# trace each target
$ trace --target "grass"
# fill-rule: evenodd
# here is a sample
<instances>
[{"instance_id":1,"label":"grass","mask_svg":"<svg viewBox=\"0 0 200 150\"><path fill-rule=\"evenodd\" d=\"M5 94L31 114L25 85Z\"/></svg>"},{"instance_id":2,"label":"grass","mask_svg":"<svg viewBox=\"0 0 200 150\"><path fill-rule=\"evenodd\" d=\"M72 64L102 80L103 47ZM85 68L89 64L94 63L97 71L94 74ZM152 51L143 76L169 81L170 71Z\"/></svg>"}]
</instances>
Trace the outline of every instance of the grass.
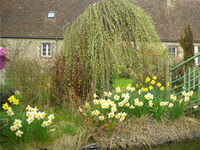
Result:
<instances>
[{"instance_id":1,"label":"grass","mask_svg":"<svg viewBox=\"0 0 200 150\"><path fill-rule=\"evenodd\" d=\"M117 78L119 79L115 79L112 85L114 87L112 88L120 87L120 89L124 91L126 88L128 84L132 84L133 83L133 79L127 78Z\"/></svg>"}]
</instances>

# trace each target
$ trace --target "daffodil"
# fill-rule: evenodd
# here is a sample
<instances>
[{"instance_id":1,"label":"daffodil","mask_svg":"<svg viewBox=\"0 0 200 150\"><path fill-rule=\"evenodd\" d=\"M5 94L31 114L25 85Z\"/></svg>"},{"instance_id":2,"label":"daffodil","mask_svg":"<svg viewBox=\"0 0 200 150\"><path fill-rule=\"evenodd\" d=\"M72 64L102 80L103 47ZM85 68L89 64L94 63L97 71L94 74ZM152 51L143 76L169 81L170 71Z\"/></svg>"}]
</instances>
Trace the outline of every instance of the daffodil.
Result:
<instances>
[{"instance_id":1,"label":"daffodil","mask_svg":"<svg viewBox=\"0 0 200 150\"><path fill-rule=\"evenodd\" d=\"M119 119L121 117L121 113L119 113L115 115L115 118Z\"/></svg>"},{"instance_id":2,"label":"daffodil","mask_svg":"<svg viewBox=\"0 0 200 150\"><path fill-rule=\"evenodd\" d=\"M145 81L146 83L150 81L150 78L148 76Z\"/></svg>"},{"instance_id":3,"label":"daffodil","mask_svg":"<svg viewBox=\"0 0 200 150\"><path fill-rule=\"evenodd\" d=\"M38 112L36 117L38 120L42 119L42 115L41 112Z\"/></svg>"},{"instance_id":4,"label":"daffodil","mask_svg":"<svg viewBox=\"0 0 200 150\"><path fill-rule=\"evenodd\" d=\"M181 99L180 101L179 99L179 104L183 102L183 99Z\"/></svg>"},{"instance_id":5,"label":"daffodil","mask_svg":"<svg viewBox=\"0 0 200 150\"><path fill-rule=\"evenodd\" d=\"M123 92L122 97L125 98L126 96L125 92L124 94Z\"/></svg>"},{"instance_id":6,"label":"daffodil","mask_svg":"<svg viewBox=\"0 0 200 150\"><path fill-rule=\"evenodd\" d=\"M128 107L130 106L130 103L126 103L125 106Z\"/></svg>"},{"instance_id":7,"label":"daffodil","mask_svg":"<svg viewBox=\"0 0 200 150\"><path fill-rule=\"evenodd\" d=\"M32 117L28 117L27 120L28 124L32 123L34 120L34 118Z\"/></svg>"},{"instance_id":8,"label":"daffodil","mask_svg":"<svg viewBox=\"0 0 200 150\"><path fill-rule=\"evenodd\" d=\"M141 94L141 90L138 90L138 94L140 95Z\"/></svg>"},{"instance_id":9,"label":"daffodil","mask_svg":"<svg viewBox=\"0 0 200 150\"><path fill-rule=\"evenodd\" d=\"M143 102L139 102L139 106L143 106Z\"/></svg>"},{"instance_id":10,"label":"daffodil","mask_svg":"<svg viewBox=\"0 0 200 150\"><path fill-rule=\"evenodd\" d=\"M87 101L85 104L85 107L89 108L87 107L89 107L89 103Z\"/></svg>"},{"instance_id":11,"label":"daffodil","mask_svg":"<svg viewBox=\"0 0 200 150\"><path fill-rule=\"evenodd\" d=\"M120 91L120 87L117 87L116 90L117 93L121 92Z\"/></svg>"},{"instance_id":12,"label":"daffodil","mask_svg":"<svg viewBox=\"0 0 200 150\"><path fill-rule=\"evenodd\" d=\"M110 91L108 94L108 96L109 98L112 94Z\"/></svg>"},{"instance_id":13,"label":"daffodil","mask_svg":"<svg viewBox=\"0 0 200 150\"><path fill-rule=\"evenodd\" d=\"M138 84L136 84L136 89L138 86Z\"/></svg>"},{"instance_id":14,"label":"daffodil","mask_svg":"<svg viewBox=\"0 0 200 150\"><path fill-rule=\"evenodd\" d=\"M38 111L37 107L33 108L32 107L31 112L37 112Z\"/></svg>"},{"instance_id":15,"label":"daffodil","mask_svg":"<svg viewBox=\"0 0 200 150\"><path fill-rule=\"evenodd\" d=\"M111 110L112 112L116 112L117 110L117 108L116 107L112 107Z\"/></svg>"},{"instance_id":16,"label":"daffodil","mask_svg":"<svg viewBox=\"0 0 200 150\"><path fill-rule=\"evenodd\" d=\"M169 82L167 82L167 87L169 87Z\"/></svg>"},{"instance_id":17,"label":"daffodil","mask_svg":"<svg viewBox=\"0 0 200 150\"><path fill-rule=\"evenodd\" d=\"M108 109L109 108L109 104L105 103L104 103L100 106L104 109Z\"/></svg>"},{"instance_id":18,"label":"daffodil","mask_svg":"<svg viewBox=\"0 0 200 150\"><path fill-rule=\"evenodd\" d=\"M95 111L92 111L91 114L93 117L95 115Z\"/></svg>"},{"instance_id":19,"label":"daffodil","mask_svg":"<svg viewBox=\"0 0 200 150\"><path fill-rule=\"evenodd\" d=\"M132 105L128 108L132 109L136 108Z\"/></svg>"},{"instance_id":20,"label":"daffodil","mask_svg":"<svg viewBox=\"0 0 200 150\"><path fill-rule=\"evenodd\" d=\"M16 132L16 136L17 136L21 137L23 133L23 131L19 130Z\"/></svg>"},{"instance_id":21,"label":"daffodil","mask_svg":"<svg viewBox=\"0 0 200 150\"><path fill-rule=\"evenodd\" d=\"M2 108L5 110L7 110L9 107L8 103L6 103L2 105Z\"/></svg>"},{"instance_id":22,"label":"daffodil","mask_svg":"<svg viewBox=\"0 0 200 150\"><path fill-rule=\"evenodd\" d=\"M171 102L168 106L169 106L170 109L171 107L172 109L173 105Z\"/></svg>"},{"instance_id":23,"label":"daffodil","mask_svg":"<svg viewBox=\"0 0 200 150\"><path fill-rule=\"evenodd\" d=\"M96 99L98 97L96 93L92 96Z\"/></svg>"},{"instance_id":24,"label":"daffodil","mask_svg":"<svg viewBox=\"0 0 200 150\"><path fill-rule=\"evenodd\" d=\"M15 119L14 123L12 124L18 125L22 123L23 122L19 119Z\"/></svg>"},{"instance_id":25,"label":"daffodil","mask_svg":"<svg viewBox=\"0 0 200 150\"><path fill-rule=\"evenodd\" d=\"M43 121L42 125L40 126L45 127L47 126L47 121Z\"/></svg>"},{"instance_id":26,"label":"daffodil","mask_svg":"<svg viewBox=\"0 0 200 150\"><path fill-rule=\"evenodd\" d=\"M153 105L153 103L150 99L149 103L149 107L152 107Z\"/></svg>"},{"instance_id":27,"label":"daffodil","mask_svg":"<svg viewBox=\"0 0 200 150\"><path fill-rule=\"evenodd\" d=\"M151 83L153 85L156 83L155 80L152 80Z\"/></svg>"},{"instance_id":28,"label":"daffodil","mask_svg":"<svg viewBox=\"0 0 200 150\"><path fill-rule=\"evenodd\" d=\"M135 91L135 87L132 87L131 90L131 92L134 92Z\"/></svg>"},{"instance_id":29,"label":"daffodil","mask_svg":"<svg viewBox=\"0 0 200 150\"><path fill-rule=\"evenodd\" d=\"M121 117L119 121L120 122L122 122L126 119L123 117Z\"/></svg>"},{"instance_id":30,"label":"daffodil","mask_svg":"<svg viewBox=\"0 0 200 150\"><path fill-rule=\"evenodd\" d=\"M41 113L41 118L44 119L46 115L46 113L44 112Z\"/></svg>"},{"instance_id":31,"label":"daffodil","mask_svg":"<svg viewBox=\"0 0 200 150\"><path fill-rule=\"evenodd\" d=\"M17 129L15 125L14 125L10 127L11 132L12 131L16 131Z\"/></svg>"},{"instance_id":32,"label":"daffodil","mask_svg":"<svg viewBox=\"0 0 200 150\"><path fill-rule=\"evenodd\" d=\"M128 95L126 95L125 99L128 100L130 99L130 96Z\"/></svg>"},{"instance_id":33,"label":"daffodil","mask_svg":"<svg viewBox=\"0 0 200 150\"><path fill-rule=\"evenodd\" d=\"M158 81L157 86L160 87L161 85L160 81L159 83Z\"/></svg>"},{"instance_id":34,"label":"daffodil","mask_svg":"<svg viewBox=\"0 0 200 150\"><path fill-rule=\"evenodd\" d=\"M7 111L12 111L12 108L10 107L8 107Z\"/></svg>"},{"instance_id":35,"label":"daffodil","mask_svg":"<svg viewBox=\"0 0 200 150\"><path fill-rule=\"evenodd\" d=\"M189 101L189 97L185 97L185 102L188 102Z\"/></svg>"},{"instance_id":36,"label":"daffodil","mask_svg":"<svg viewBox=\"0 0 200 150\"><path fill-rule=\"evenodd\" d=\"M127 87L131 87L131 84L128 84Z\"/></svg>"},{"instance_id":37,"label":"daffodil","mask_svg":"<svg viewBox=\"0 0 200 150\"><path fill-rule=\"evenodd\" d=\"M28 104L26 108L27 111L31 111L31 108Z\"/></svg>"},{"instance_id":38,"label":"daffodil","mask_svg":"<svg viewBox=\"0 0 200 150\"><path fill-rule=\"evenodd\" d=\"M135 104L134 102L135 106L139 106L139 102L135 102Z\"/></svg>"},{"instance_id":39,"label":"daffodil","mask_svg":"<svg viewBox=\"0 0 200 150\"><path fill-rule=\"evenodd\" d=\"M157 78L157 76L153 76L153 79L156 80Z\"/></svg>"},{"instance_id":40,"label":"daffodil","mask_svg":"<svg viewBox=\"0 0 200 150\"><path fill-rule=\"evenodd\" d=\"M28 111L27 110L26 115L27 117L31 117L32 115L32 113Z\"/></svg>"},{"instance_id":41,"label":"daffodil","mask_svg":"<svg viewBox=\"0 0 200 150\"><path fill-rule=\"evenodd\" d=\"M134 102L139 102L139 99L137 97L135 100L134 98Z\"/></svg>"},{"instance_id":42,"label":"daffodil","mask_svg":"<svg viewBox=\"0 0 200 150\"><path fill-rule=\"evenodd\" d=\"M37 112L31 112L31 117L32 115L35 119L37 116Z\"/></svg>"},{"instance_id":43,"label":"daffodil","mask_svg":"<svg viewBox=\"0 0 200 150\"><path fill-rule=\"evenodd\" d=\"M122 114L123 115L121 116L125 118L127 115L127 113L123 112Z\"/></svg>"},{"instance_id":44,"label":"daffodil","mask_svg":"<svg viewBox=\"0 0 200 150\"><path fill-rule=\"evenodd\" d=\"M49 126L52 122L52 120L48 119L50 120L47 120L46 124L47 122L47 126Z\"/></svg>"},{"instance_id":45,"label":"daffodil","mask_svg":"<svg viewBox=\"0 0 200 150\"><path fill-rule=\"evenodd\" d=\"M149 90L152 90L153 88L153 86L149 86Z\"/></svg>"},{"instance_id":46,"label":"daffodil","mask_svg":"<svg viewBox=\"0 0 200 150\"><path fill-rule=\"evenodd\" d=\"M108 114L108 118L113 118L115 116L114 113L115 112L112 112Z\"/></svg>"},{"instance_id":47,"label":"daffodil","mask_svg":"<svg viewBox=\"0 0 200 150\"><path fill-rule=\"evenodd\" d=\"M131 90L131 86L127 86L126 88L128 91Z\"/></svg>"},{"instance_id":48,"label":"daffodil","mask_svg":"<svg viewBox=\"0 0 200 150\"><path fill-rule=\"evenodd\" d=\"M99 116L99 118L98 116L99 120L102 120L100 121L104 120L104 116Z\"/></svg>"},{"instance_id":49,"label":"daffodil","mask_svg":"<svg viewBox=\"0 0 200 150\"><path fill-rule=\"evenodd\" d=\"M55 118L54 114L50 114L48 117L49 120L53 120Z\"/></svg>"},{"instance_id":50,"label":"daffodil","mask_svg":"<svg viewBox=\"0 0 200 150\"><path fill-rule=\"evenodd\" d=\"M124 104L128 102L128 101L129 100L125 99L122 101Z\"/></svg>"},{"instance_id":51,"label":"daffodil","mask_svg":"<svg viewBox=\"0 0 200 150\"><path fill-rule=\"evenodd\" d=\"M104 92L104 96L107 96L109 94L106 92Z\"/></svg>"},{"instance_id":52,"label":"daffodil","mask_svg":"<svg viewBox=\"0 0 200 150\"><path fill-rule=\"evenodd\" d=\"M165 102L160 102L160 106L165 106Z\"/></svg>"},{"instance_id":53,"label":"daffodil","mask_svg":"<svg viewBox=\"0 0 200 150\"><path fill-rule=\"evenodd\" d=\"M17 124L15 125L17 129L21 128L22 126L22 124Z\"/></svg>"},{"instance_id":54,"label":"daffodil","mask_svg":"<svg viewBox=\"0 0 200 150\"><path fill-rule=\"evenodd\" d=\"M79 107L78 111L80 112L84 112L83 111L81 107Z\"/></svg>"},{"instance_id":55,"label":"daffodil","mask_svg":"<svg viewBox=\"0 0 200 150\"><path fill-rule=\"evenodd\" d=\"M163 90L165 89L163 85L160 89L161 91L165 91Z\"/></svg>"},{"instance_id":56,"label":"daffodil","mask_svg":"<svg viewBox=\"0 0 200 150\"><path fill-rule=\"evenodd\" d=\"M51 129L50 132L55 132L56 129L54 128L55 129Z\"/></svg>"},{"instance_id":57,"label":"daffodil","mask_svg":"<svg viewBox=\"0 0 200 150\"><path fill-rule=\"evenodd\" d=\"M12 111L7 111L7 113L9 116L13 116L14 114L14 112Z\"/></svg>"},{"instance_id":58,"label":"daffodil","mask_svg":"<svg viewBox=\"0 0 200 150\"><path fill-rule=\"evenodd\" d=\"M98 104L99 101L96 99L94 99L93 102L95 105L99 105Z\"/></svg>"},{"instance_id":59,"label":"daffodil","mask_svg":"<svg viewBox=\"0 0 200 150\"><path fill-rule=\"evenodd\" d=\"M13 95L9 97L8 100L11 104L15 99L14 95Z\"/></svg>"},{"instance_id":60,"label":"daffodil","mask_svg":"<svg viewBox=\"0 0 200 150\"><path fill-rule=\"evenodd\" d=\"M116 104L111 104L112 109L113 108L116 108Z\"/></svg>"},{"instance_id":61,"label":"daffodil","mask_svg":"<svg viewBox=\"0 0 200 150\"><path fill-rule=\"evenodd\" d=\"M18 105L19 104L19 100L17 99L16 98L13 102L14 105Z\"/></svg>"},{"instance_id":62,"label":"daffodil","mask_svg":"<svg viewBox=\"0 0 200 150\"><path fill-rule=\"evenodd\" d=\"M197 105L192 108L196 109L198 108L198 105Z\"/></svg>"},{"instance_id":63,"label":"daffodil","mask_svg":"<svg viewBox=\"0 0 200 150\"><path fill-rule=\"evenodd\" d=\"M119 100L120 97L117 95L115 95L114 98L115 100Z\"/></svg>"},{"instance_id":64,"label":"daffodil","mask_svg":"<svg viewBox=\"0 0 200 150\"><path fill-rule=\"evenodd\" d=\"M168 106L169 102L165 102L165 106Z\"/></svg>"},{"instance_id":65,"label":"daffodil","mask_svg":"<svg viewBox=\"0 0 200 150\"><path fill-rule=\"evenodd\" d=\"M109 98L107 101L108 104L111 104L112 102Z\"/></svg>"},{"instance_id":66,"label":"daffodil","mask_svg":"<svg viewBox=\"0 0 200 150\"><path fill-rule=\"evenodd\" d=\"M118 103L119 107L123 107L124 103L123 102L119 102L121 103Z\"/></svg>"}]
</instances>

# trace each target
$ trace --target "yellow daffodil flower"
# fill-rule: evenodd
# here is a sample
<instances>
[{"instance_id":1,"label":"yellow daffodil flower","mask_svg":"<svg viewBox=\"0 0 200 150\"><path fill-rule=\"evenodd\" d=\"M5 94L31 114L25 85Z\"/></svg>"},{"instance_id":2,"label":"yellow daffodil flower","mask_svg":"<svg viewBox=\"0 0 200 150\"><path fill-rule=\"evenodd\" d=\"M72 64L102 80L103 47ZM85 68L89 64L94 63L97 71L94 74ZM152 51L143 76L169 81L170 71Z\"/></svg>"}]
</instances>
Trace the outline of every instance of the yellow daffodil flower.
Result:
<instances>
[{"instance_id":1,"label":"yellow daffodil flower","mask_svg":"<svg viewBox=\"0 0 200 150\"><path fill-rule=\"evenodd\" d=\"M160 87L161 85L160 81L159 83L158 81L157 86Z\"/></svg>"},{"instance_id":2,"label":"yellow daffodil flower","mask_svg":"<svg viewBox=\"0 0 200 150\"><path fill-rule=\"evenodd\" d=\"M2 108L5 110L7 110L9 107L8 103L6 103L2 105Z\"/></svg>"}]
</instances>

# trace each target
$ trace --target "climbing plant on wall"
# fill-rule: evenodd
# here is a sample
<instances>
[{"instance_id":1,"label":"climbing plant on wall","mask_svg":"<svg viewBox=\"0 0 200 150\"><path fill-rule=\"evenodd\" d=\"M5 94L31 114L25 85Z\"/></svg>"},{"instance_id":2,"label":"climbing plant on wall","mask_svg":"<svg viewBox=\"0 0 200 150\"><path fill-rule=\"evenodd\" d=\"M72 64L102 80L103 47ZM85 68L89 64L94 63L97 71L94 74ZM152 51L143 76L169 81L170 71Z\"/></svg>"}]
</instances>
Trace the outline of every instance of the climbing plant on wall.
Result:
<instances>
[{"instance_id":1,"label":"climbing plant on wall","mask_svg":"<svg viewBox=\"0 0 200 150\"><path fill-rule=\"evenodd\" d=\"M59 59L56 61L64 61L65 68L61 72L65 72L64 77L66 86L69 90L69 93L73 94L76 97L88 99L90 95L94 93L111 90L109 89L113 79L117 76L123 75L124 72L137 75L137 80L141 85L147 76L155 74L159 76L163 76L163 61L165 58L165 52L155 29L154 23L150 16L147 14L131 0L104 0L89 6L81 16L67 26L64 37L64 42L62 51L60 55L66 59Z\"/></svg>"}]
</instances>

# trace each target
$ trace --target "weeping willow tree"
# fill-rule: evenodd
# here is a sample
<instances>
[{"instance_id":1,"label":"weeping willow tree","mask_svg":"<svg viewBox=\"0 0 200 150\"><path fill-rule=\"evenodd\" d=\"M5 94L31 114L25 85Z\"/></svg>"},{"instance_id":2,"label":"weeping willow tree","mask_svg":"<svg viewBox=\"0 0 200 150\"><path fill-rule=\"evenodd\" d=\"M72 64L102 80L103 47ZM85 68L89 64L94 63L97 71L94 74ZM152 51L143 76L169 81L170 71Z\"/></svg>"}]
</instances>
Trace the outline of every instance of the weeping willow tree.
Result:
<instances>
[{"instance_id":1,"label":"weeping willow tree","mask_svg":"<svg viewBox=\"0 0 200 150\"><path fill-rule=\"evenodd\" d=\"M104 0L93 5L89 6L81 16L67 26L64 37L64 42L61 56L58 60L58 64L62 66L66 66L64 70L60 71L64 77L66 88L69 88L69 93L76 97L83 97L87 99L94 93L110 90L110 86L114 78L121 75L125 72L137 75L137 83L143 83L144 79L148 76L155 74L162 76L163 74L163 60L165 57L165 52L162 46L154 26L154 23L151 18L139 7L135 5L133 1L127 0L110 0L108 1Z\"/></svg>"}]
</instances>

